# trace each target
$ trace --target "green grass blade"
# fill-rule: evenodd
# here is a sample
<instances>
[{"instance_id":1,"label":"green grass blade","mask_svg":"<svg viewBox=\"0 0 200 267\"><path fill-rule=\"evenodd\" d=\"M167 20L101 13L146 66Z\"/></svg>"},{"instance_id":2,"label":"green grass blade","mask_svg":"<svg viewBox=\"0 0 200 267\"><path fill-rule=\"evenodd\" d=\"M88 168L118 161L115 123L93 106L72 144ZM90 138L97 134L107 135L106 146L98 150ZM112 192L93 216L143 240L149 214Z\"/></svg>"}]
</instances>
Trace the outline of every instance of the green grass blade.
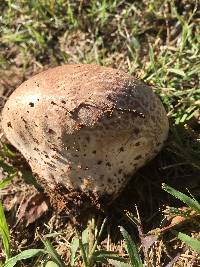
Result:
<instances>
[{"instance_id":1,"label":"green grass blade","mask_svg":"<svg viewBox=\"0 0 200 267\"><path fill-rule=\"evenodd\" d=\"M151 68L155 71L156 71L156 67L154 53L153 47L150 45L149 48L149 55L151 66Z\"/></svg>"},{"instance_id":2,"label":"green grass blade","mask_svg":"<svg viewBox=\"0 0 200 267\"><path fill-rule=\"evenodd\" d=\"M111 259L116 260L120 262L127 262L127 260L123 258L116 253L112 251L100 250L96 251L95 251L93 255L94 262L100 262L106 264L110 258Z\"/></svg>"},{"instance_id":3,"label":"green grass blade","mask_svg":"<svg viewBox=\"0 0 200 267\"><path fill-rule=\"evenodd\" d=\"M98 244L104 228L105 224L107 220L107 219L106 217L103 221L103 222L100 229L97 237L95 241L92 249L90 253L89 258L93 258L92 257L96 249Z\"/></svg>"},{"instance_id":4,"label":"green grass blade","mask_svg":"<svg viewBox=\"0 0 200 267\"><path fill-rule=\"evenodd\" d=\"M200 254L200 240L193 238L183 233L179 232L177 235L178 238L183 242L194 250L199 254Z\"/></svg>"},{"instance_id":5,"label":"green grass blade","mask_svg":"<svg viewBox=\"0 0 200 267\"><path fill-rule=\"evenodd\" d=\"M180 200L184 203L189 207L195 211L199 214L200 214L200 204L196 199L192 199L192 198L188 196L183 193L180 192L165 184L163 184L162 187L164 190L173 196Z\"/></svg>"},{"instance_id":6,"label":"green grass blade","mask_svg":"<svg viewBox=\"0 0 200 267\"><path fill-rule=\"evenodd\" d=\"M89 231L87 227L85 230L84 229L81 235L81 238L82 242L85 246L85 244L88 244L89 240Z\"/></svg>"},{"instance_id":7,"label":"green grass blade","mask_svg":"<svg viewBox=\"0 0 200 267\"><path fill-rule=\"evenodd\" d=\"M169 67L168 72L176 74L180 76L185 77L185 75L184 71L180 69L170 68Z\"/></svg>"},{"instance_id":8,"label":"green grass blade","mask_svg":"<svg viewBox=\"0 0 200 267\"><path fill-rule=\"evenodd\" d=\"M42 241L45 246L46 250L48 253L52 258L55 262L56 263L60 266L58 267L66 267L65 263L62 261L59 255L55 249L52 245L50 241L48 239L44 240L42 238Z\"/></svg>"},{"instance_id":9,"label":"green grass blade","mask_svg":"<svg viewBox=\"0 0 200 267\"><path fill-rule=\"evenodd\" d=\"M9 259L11 255L10 240L9 230L7 222L5 216L3 207L1 201L0 203L0 233L2 240L3 244L3 248L6 255L6 256L7 261Z\"/></svg>"},{"instance_id":10,"label":"green grass blade","mask_svg":"<svg viewBox=\"0 0 200 267\"><path fill-rule=\"evenodd\" d=\"M78 238L73 238L72 242L71 243L71 265L74 266L76 259L76 254L78 250L79 246L79 242Z\"/></svg>"},{"instance_id":11,"label":"green grass blade","mask_svg":"<svg viewBox=\"0 0 200 267\"><path fill-rule=\"evenodd\" d=\"M10 184L12 180L16 175L18 173L14 173L10 175L6 178L1 181L0 182L0 189L4 189L6 186Z\"/></svg>"},{"instance_id":12,"label":"green grass blade","mask_svg":"<svg viewBox=\"0 0 200 267\"><path fill-rule=\"evenodd\" d=\"M24 251L23 251L17 255L11 258L7 261L6 262L4 265L4 267L12 267L16 265L19 261L31 258L37 256L42 253L46 253L46 251L42 249L29 249Z\"/></svg>"},{"instance_id":13,"label":"green grass blade","mask_svg":"<svg viewBox=\"0 0 200 267\"><path fill-rule=\"evenodd\" d=\"M29 170L21 170L22 176L22 177L26 183L33 185L39 190L41 190L42 187L39 185L36 179L33 175L31 171Z\"/></svg>"},{"instance_id":14,"label":"green grass blade","mask_svg":"<svg viewBox=\"0 0 200 267\"><path fill-rule=\"evenodd\" d=\"M12 174L16 173L15 169L11 166L6 163L0 158L0 167L2 167L4 171L8 173L8 174Z\"/></svg>"},{"instance_id":15,"label":"green grass blade","mask_svg":"<svg viewBox=\"0 0 200 267\"><path fill-rule=\"evenodd\" d=\"M12 151L10 150L6 144L2 144L3 146L3 150L2 148L3 152L2 150L3 154L4 155L10 158L16 157L16 154Z\"/></svg>"},{"instance_id":16,"label":"green grass blade","mask_svg":"<svg viewBox=\"0 0 200 267\"><path fill-rule=\"evenodd\" d=\"M121 226L120 225L120 230L122 234L125 241L126 249L129 255L131 263L133 267L141 267L143 266L142 261L138 252L138 250L135 244L126 230Z\"/></svg>"},{"instance_id":17,"label":"green grass blade","mask_svg":"<svg viewBox=\"0 0 200 267\"><path fill-rule=\"evenodd\" d=\"M89 267L87 255L86 248L87 242L85 245L83 242L83 233L82 235L77 231L79 230L76 230L76 234L78 238L79 242L80 253L83 261L83 266L85 267ZM88 232L84 230L83 232L85 233Z\"/></svg>"},{"instance_id":18,"label":"green grass blade","mask_svg":"<svg viewBox=\"0 0 200 267\"><path fill-rule=\"evenodd\" d=\"M173 207L169 207L168 210L169 208L169 213L174 215L183 217L187 219L190 218L190 210L184 211L181 210L177 208Z\"/></svg>"}]
</instances>

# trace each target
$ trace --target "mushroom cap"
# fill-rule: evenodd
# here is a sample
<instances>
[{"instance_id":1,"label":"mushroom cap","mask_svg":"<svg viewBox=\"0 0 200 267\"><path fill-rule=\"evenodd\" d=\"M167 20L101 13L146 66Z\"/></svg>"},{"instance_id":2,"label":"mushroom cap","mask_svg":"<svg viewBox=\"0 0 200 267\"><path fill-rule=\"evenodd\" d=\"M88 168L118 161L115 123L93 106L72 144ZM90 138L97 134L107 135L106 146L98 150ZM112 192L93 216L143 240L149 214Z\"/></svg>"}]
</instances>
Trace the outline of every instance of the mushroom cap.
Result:
<instances>
[{"instance_id":1,"label":"mushroom cap","mask_svg":"<svg viewBox=\"0 0 200 267\"><path fill-rule=\"evenodd\" d=\"M78 190L82 192L91 192L100 198L108 194L113 200L124 187L135 171L156 155L161 148L168 133L168 120L163 106L159 98L155 95L150 87L132 77L125 72L110 68L94 65L81 64L77 65L65 65L47 70L31 78L18 87L9 98L2 112L2 125L7 138L24 156L29 163L33 172L37 174L38 179L54 192L57 185L61 185L70 190Z\"/></svg>"}]
</instances>

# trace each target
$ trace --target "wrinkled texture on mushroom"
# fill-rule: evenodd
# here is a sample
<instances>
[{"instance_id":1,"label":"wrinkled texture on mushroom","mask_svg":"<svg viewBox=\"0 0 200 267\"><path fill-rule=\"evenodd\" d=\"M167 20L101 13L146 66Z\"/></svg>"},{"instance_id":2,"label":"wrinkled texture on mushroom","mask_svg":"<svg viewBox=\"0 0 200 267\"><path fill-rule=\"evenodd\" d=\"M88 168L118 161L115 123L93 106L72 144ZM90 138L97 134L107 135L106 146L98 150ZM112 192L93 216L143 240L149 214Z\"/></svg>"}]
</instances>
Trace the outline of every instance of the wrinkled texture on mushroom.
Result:
<instances>
[{"instance_id":1,"label":"wrinkled texture on mushroom","mask_svg":"<svg viewBox=\"0 0 200 267\"><path fill-rule=\"evenodd\" d=\"M153 92L151 88L122 71L104 67L80 64L81 65L66 65L47 70L31 78L16 89L4 106L2 123L4 131L9 141L22 153L29 163L33 172L37 174L39 181L43 181L53 193L57 185L61 185L68 190L77 190L81 192L93 192L97 198L110 195L110 200L115 198L127 183L129 179L137 170L158 153L167 137L168 131L168 120L163 105L159 99Z\"/></svg>"}]
</instances>

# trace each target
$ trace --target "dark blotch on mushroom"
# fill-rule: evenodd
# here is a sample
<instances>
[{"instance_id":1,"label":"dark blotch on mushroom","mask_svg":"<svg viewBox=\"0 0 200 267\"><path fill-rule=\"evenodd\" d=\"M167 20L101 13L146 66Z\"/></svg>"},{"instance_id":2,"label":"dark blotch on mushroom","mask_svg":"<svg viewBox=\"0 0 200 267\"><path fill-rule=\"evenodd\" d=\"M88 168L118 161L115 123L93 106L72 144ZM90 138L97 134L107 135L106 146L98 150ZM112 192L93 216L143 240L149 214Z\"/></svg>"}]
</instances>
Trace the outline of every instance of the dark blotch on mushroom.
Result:
<instances>
[{"instance_id":1,"label":"dark blotch on mushroom","mask_svg":"<svg viewBox=\"0 0 200 267\"><path fill-rule=\"evenodd\" d=\"M52 134L56 134L56 132L50 128L48 131L48 133Z\"/></svg>"},{"instance_id":2,"label":"dark blotch on mushroom","mask_svg":"<svg viewBox=\"0 0 200 267\"><path fill-rule=\"evenodd\" d=\"M143 156L139 155L135 157L135 160L138 160L142 158L142 157Z\"/></svg>"},{"instance_id":3,"label":"dark blotch on mushroom","mask_svg":"<svg viewBox=\"0 0 200 267\"><path fill-rule=\"evenodd\" d=\"M90 141L90 137L88 136L87 135L86 139L89 144Z\"/></svg>"},{"instance_id":4,"label":"dark blotch on mushroom","mask_svg":"<svg viewBox=\"0 0 200 267\"><path fill-rule=\"evenodd\" d=\"M121 174L122 173L122 169L119 169L118 173Z\"/></svg>"},{"instance_id":5,"label":"dark blotch on mushroom","mask_svg":"<svg viewBox=\"0 0 200 267\"><path fill-rule=\"evenodd\" d=\"M28 104L32 107L34 107L34 103L32 102L31 102Z\"/></svg>"},{"instance_id":6,"label":"dark blotch on mushroom","mask_svg":"<svg viewBox=\"0 0 200 267\"><path fill-rule=\"evenodd\" d=\"M8 127L12 128L11 122L8 122L7 125Z\"/></svg>"},{"instance_id":7,"label":"dark blotch on mushroom","mask_svg":"<svg viewBox=\"0 0 200 267\"><path fill-rule=\"evenodd\" d=\"M138 135L140 131L138 128L136 128L132 131L137 135Z\"/></svg>"}]
</instances>

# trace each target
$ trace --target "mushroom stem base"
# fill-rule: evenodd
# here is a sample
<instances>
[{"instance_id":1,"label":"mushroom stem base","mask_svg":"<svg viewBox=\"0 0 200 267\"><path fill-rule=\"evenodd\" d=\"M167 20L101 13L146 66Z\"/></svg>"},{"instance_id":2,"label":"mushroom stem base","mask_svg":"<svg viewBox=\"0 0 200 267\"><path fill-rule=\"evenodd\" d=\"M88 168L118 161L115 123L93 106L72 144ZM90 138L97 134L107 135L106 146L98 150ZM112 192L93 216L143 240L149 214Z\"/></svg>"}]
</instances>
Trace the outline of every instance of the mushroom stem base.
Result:
<instances>
[{"instance_id":1,"label":"mushroom stem base","mask_svg":"<svg viewBox=\"0 0 200 267\"><path fill-rule=\"evenodd\" d=\"M109 206L113 200L111 195L106 195L100 196L93 192L85 192L80 190L67 188L62 184L57 184L54 189L51 189L45 181L37 176L37 179L40 185L44 188L45 192L50 198L50 202L53 208L57 213L67 215L70 219L73 224L77 226L80 226L86 223L87 218L91 217L92 214L98 212L106 213Z\"/></svg>"}]
</instances>

